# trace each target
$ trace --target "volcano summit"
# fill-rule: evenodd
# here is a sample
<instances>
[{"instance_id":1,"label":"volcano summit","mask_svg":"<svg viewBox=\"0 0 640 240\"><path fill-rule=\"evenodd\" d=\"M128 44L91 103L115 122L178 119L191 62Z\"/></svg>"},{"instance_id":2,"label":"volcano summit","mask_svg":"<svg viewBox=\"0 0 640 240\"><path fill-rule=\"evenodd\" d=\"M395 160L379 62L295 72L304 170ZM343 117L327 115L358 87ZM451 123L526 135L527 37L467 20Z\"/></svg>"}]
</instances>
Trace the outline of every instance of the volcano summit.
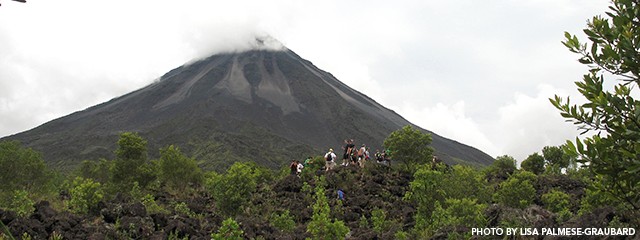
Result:
<instances>
[{"instance_id":1,"label":"volcano summit","mask_svg":"<svg viewBox=\"0 0 640 240\"><path fill-rule=\"evenodd\" d=\"M343 139L354 138L357 144L366 143L374 152L391 132L411 123L363 94L347 86L330 74L318 68L292 51L284 48L280 50L251 50L242 52L219 54L171 70L155 82L145 87L109 101L46 123L33 129L4 138L4 140L19 140L25 145L41 151L45 160L51 165L63 168L72 168L85 159L112 158L118 136L123 131L139 132L149 143L149 154L157 156L159 148L172 144L179 146L185 153L199 159L205 167L223 167L235 161L250 160L271 167L280 167L290 160L323 153L331 147L339 150ZM481 165L488 165L494 160L490 156L474 148L429 132L432 136L436 155L448 163L464 162Z\"/></svg>"}]
</instances>

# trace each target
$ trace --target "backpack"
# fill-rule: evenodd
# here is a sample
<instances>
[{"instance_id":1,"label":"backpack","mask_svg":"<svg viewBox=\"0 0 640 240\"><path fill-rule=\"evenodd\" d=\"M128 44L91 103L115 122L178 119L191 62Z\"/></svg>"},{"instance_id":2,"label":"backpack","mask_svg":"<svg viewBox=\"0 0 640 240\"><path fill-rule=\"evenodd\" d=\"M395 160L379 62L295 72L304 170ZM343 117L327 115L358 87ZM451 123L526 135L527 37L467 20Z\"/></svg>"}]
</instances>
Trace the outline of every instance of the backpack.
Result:
<instances>
[{"instance_id":1,"label":"backpack","mask_svg":"<svg viewBox=\"0 0 640 240\"><path fill-rule=\"evenodd\" d=\"M328 153L326 159L328 161L332 161L333 159L333 157L331 153Z\"/></svg>"}]
</instances>

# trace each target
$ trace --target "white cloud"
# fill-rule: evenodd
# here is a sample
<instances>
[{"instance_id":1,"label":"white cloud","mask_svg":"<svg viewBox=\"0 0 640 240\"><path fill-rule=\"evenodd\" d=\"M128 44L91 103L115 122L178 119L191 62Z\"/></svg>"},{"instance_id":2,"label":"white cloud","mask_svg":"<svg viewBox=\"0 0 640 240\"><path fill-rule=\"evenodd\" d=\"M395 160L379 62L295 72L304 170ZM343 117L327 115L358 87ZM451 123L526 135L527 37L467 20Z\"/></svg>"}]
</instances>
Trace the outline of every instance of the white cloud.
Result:
<instances>
[{"instance_id":1,"label":"white cloud","mask_svg":"<svg viewBox=\"0 0 640 240\"><path fill-rule=\"evenodd\" d=\"M423 128L428 129L444 137L456 140L465 144L470 145L483 150L488 154L495 157L501 152L479 127L475 120L468 118L465 114L466 110L464 101L459 101L450 105L442 103L438 103L434 106L430 107L420 107L408 102L398 109L401 115L411 122Z\"/></svg>"},{"instance_id":2,"label":"white cloud","mask_svg":"<svg viewBox=\"0 0 640 240\"><path fill-rule=\"evenodd\" d=\"M544 146L555 146L563 144L567 140L574 139L578 133L575 127L570 123L565 122L565 119L561 117L559 111L552 106L549 99L556 95L564 97L568 95L567 91L561 89L557 89L549 85L543 84L537 87L538 93L534 96L529 96L525 94L516 92L513 97L513 101L499 108L497 112L497 122L493 127L492 142L499 142L503 153L514 156L518 161L522 161L529 155L535 152L540 152Z\"/></svg>"}]
</instances>

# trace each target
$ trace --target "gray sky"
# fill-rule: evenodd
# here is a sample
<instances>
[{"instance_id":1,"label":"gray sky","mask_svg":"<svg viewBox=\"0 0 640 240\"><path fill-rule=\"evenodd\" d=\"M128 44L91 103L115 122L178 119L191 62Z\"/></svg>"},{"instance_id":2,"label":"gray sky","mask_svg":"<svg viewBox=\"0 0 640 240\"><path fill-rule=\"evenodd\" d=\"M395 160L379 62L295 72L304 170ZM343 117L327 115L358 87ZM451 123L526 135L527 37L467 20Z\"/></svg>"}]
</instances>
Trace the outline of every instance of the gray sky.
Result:
<instances>
[{"instance_id":1,"label":"gray sky","mask_svg":"<svg viewBox=\"0 0 640 240\"><path fill-rule=\"evenodd\" d=\"M333 0L311 1L195 1L121 0L107 1L61 0L56 1L32 0L25 4L4 0L0 9L0 137L28 130L48 121L92 106L145 86L166 72L187 62L223 51L248 49L250 40L257 36L270 35L298 54L357 90L362 92L416 124L444 136L478 148L493 156L508 154L520 160L548 145L559 145L579 134L573 125L566 123L547 100L555 94L580 99L573 82L580 80L586 69L561 43L564 30L581 36L587 20L595 15L604 15L610 2L603 0L523 0L453 1L433 0L411 1L343 1Z\"/></svg>"}]
</instances>

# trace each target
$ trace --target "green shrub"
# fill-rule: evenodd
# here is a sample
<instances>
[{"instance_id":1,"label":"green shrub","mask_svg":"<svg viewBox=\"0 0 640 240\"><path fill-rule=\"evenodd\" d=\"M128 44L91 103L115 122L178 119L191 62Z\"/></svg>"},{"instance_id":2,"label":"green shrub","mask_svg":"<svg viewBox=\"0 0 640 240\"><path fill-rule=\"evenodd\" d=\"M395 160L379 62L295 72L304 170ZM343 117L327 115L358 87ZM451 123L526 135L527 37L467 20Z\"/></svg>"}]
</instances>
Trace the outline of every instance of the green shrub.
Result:
<instances>
[{"instance_id":1,"label":"green shrub","mask_svg":"<svg viewBox=\"0 0 640 240\"><path fill-rule=\"evenodd\" d=\"M196 218L196 213L195 213L188 207L186 203L182 202L179 202L175 204L174 209L176 213L182 214L187 216L191 218Z\"/></svg>"},{"instance_id":2,"label":"green shrub","mask_svg":"<svg viewBox=\"0 0 640 240\"><path fill-rule=\"evenodd\" d=\"M236 162L229 168L225 174L221 174L211 173L207 180L207 185L213 197L221 211L228 216L233 216L240 212L241 208L247 203L250 198L252 193L256 190L259 173L253 165L248 163Z\"/></svg>"},{"instance_id":3,"label":"green shrub","mask_svg":"<svg viewBox=\"0 0 640 240\"><path fill-rule=\"evenodd\" d=\"M491 192L487 181L483 173L470 166L459 165L455 165L449 173L445 174L444 179L440 184L444 194L445 198L459 199L466 198L474 198L483 203L488 203L491 199Z\"/></svg>"},{"instance_id":4,"label":"green shrub","mask_svg":"<svg viewBox=\"0 0 640 240\"><path fill-rule=\"evenodd\" d=\"M73 212L84 214L88 213L90 209L94 207L103 199L104 193L101 187L101 184L90 179L85 179L81 177L76 177L73 182L73 185L70 191L71 198L69 202L69 206Z\"/></svg>"},{"instance_id":5,"label":"green shrub","mask_svg":"<svg viewBox=\"0 0 640 240\"><path fill-rule=\"evenodd\" d=\"M521 168L524 170L531 172L537 175L544 172L545 161L544 157L537 153L534 153L530 155L521 163Z\"/></svg>"},{"instance_id":6,"label":"green shrub","mask_svg":"<svg viewBox=\"0 0 640 240\"><path fill-rule=\"evenodd\" d=\"M290 214L289 210L285 210L284 212L280 214L272 213L271 217L270 218L270 224L277 229L284 232L292 232L295 228L296 224L293 218Z\"/></svg>"},{"instance_id":7,"label":"green shrub","mask_svg":"<svg viewBox=\"0 0 640 240\"><path fill-rule=\"evenodd\" d=\"M34 201L29 198L29 193L25 190L15 190L13 193L13 197L9 205L8 209L14 211L18 216L22 217L26 217L30 215L34 212L35 208L34 207Z\"/></svg>"},{"instance_id":8,"label":"green shrub","mask_svg":"<svg viewBox=\"0 0 640 240\"><path fill-rule=\"evenodd\" d=\"M441 203L436 203L435 209L431 216L432 221L429 227L429 233L435 233L440 229L446 227L464 227L469 228L486 226L487 221L484 215L484 211L486 208L486 204L478 204L475 199L462 198L464 199L446 199L444 207L439 204Z\"/></svg>"},{"instance_id":9,"label":"green shrub","mask_svg":"<svg viewBox=\"0 0 640 240\"><path fill-rule=\"evenodd\" d=\"M144 188L149 183L156 179L157 171L147 160L147 141L136 133L129 132L125 132L121 134L117 144L117 148L115 152L116 158L114 161L111 176L111 182L121 189L131 189L132 183L137 182Z\"/></svg>"},{"instance_id":10,"label":"green shrub","mask_svg":"<svg viewBox=\"0 0 640 240\"><path fill-rule=\"evenodd\" d=\"M199 168L195 159L186 157L177 147L171 145L160 150L161 157L158 163L159 171L159 180L170 187L179 190L184 190L190 183L200 185L203 180L203 174L201 169Z\"/></svg>"},{"instance_id":11,"label":"green shrub","mask_svg":"<svg viewBox=\"0 0 640 240\"><path fill-rule=\"evenodd\" d=\"M0 141L0 193L11 193L16 190L25 190L31 193L44 192L49 187L50 173L45 164L40 153L29 148L23 148L19 142L15 141ZM8 195L4 196L3 202L9 202L12 196Z\"/></svg>"},{"instance_id":12,"label":"green shrub","mask_svg":"<svg viewBox=\"0 0 640 240\"><path fill-rule=\"evenodd\" d=\"M524 209L532 203L536 195L536 191L532 183L532 179L537 179L535 175L529 172L525 171L521 171L513 175L499 185L499 189L494 193L493 198L494 201L505 205L511 207Z\"/></svg>"},{"instance_id":13,"label":"green shrub","mask_svg":"<svg viewBox=\"0 0 640 240\"><path fill-rule=\"evenodd\" d=\"M376 208L372 210L371 215L371 219L374 231L379 234L381 234L385 225L386 219L386 212L382 209L381 209Z\"/></svg>"},{"instance_id":14,"label":"green shrub","mask_svg":"<svg viewBox=\"0 0 640 240\"><path fill-rule=\"evenodd\" d=\"M221 227L219 228L218 233L212 234L211 235L211 239L214 240L244 240L243 235L244 233L240 228L239 224L232 218L227 218L229 219L224 220Z\"/></svg>"},{"instance_id":15,"label":"green shrub","mask_svg":"<svg viewBox=\"0 0 640 240\"><path fill-rule=\"evenodd\" d=\"M516 171L517 167L516 166L516 161L513 157L506 155L501 156L497 156L495 160L490 166L485 169L485 174L488 180L492 182L497 181L499 182L505 180Z\"/></svg>"},{"instance_id":16,"label":"green shrub","mask_svg":"<svg viewBox=\"0 0 640 240\"><path fill-rule=\"evenodd\" d=\"M316 201L313 207L313 212L312 219L307 226L307 230L313 237L313 239L344 239L349 230L349 228L345 225L343 221L336 220L332 221L330 219L330 210L324 188L323 184L321 184L324 180L324 176L321 177L316 185L315 194Z\"/></svg>"},{"instance_id":17,"label":"green shrub","mask_svg":"<svg viewBox=\"0 0 640 240\"><path fill-rule=\"evenodd\" d=\"M405 194L404 199L413 202L416 207L416 212L414 216L416 223L416 228L421 229L426 227L430 221L430 216L434 209L435 202L443 202L445 193L443 184L445 177L443 172L435 170L431 170L430 166L426 165L422 165L414 174L414 180L410 182L409 189Z\"/></svg>"},{"instance_id":18,"label":"green shrub","mask_svg":"<svg viewBox=\"0 0 640 240\"><path fill-rule=\"evenodd\" d=\"M568 210L570 206L570 202L571 198L568 194L558 190L554 189L543 195L542 194L541 199L546 208L551 211L555 213L558 213L564 210Z\"/></svg>"}]
</instances>

